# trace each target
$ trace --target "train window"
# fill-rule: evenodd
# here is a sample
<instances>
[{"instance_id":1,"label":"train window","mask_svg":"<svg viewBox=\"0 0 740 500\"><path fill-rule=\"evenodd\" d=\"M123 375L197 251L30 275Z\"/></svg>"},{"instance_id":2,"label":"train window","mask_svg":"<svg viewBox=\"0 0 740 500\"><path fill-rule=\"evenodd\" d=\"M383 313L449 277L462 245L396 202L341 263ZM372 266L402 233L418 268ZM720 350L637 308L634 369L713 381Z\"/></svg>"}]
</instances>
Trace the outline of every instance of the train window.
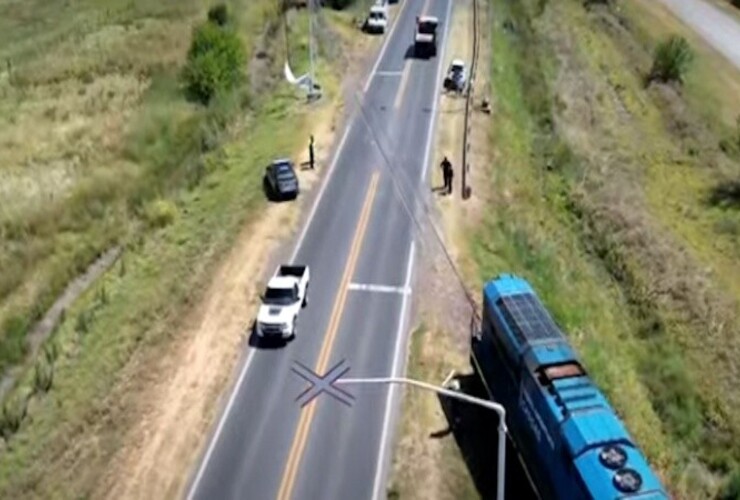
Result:
<instances>
[{"instance_id":1,"label":"train window","mask_svg":"<svg viewBox=\"0 0 740 500\"><path fill-rule=\"evenodd\" d=\"M545 385L555 380L559 379L582 376L586 374L583 368L576 362L570 362L568 363L544 366L538 369L540 382Z\"/></svg>"}]
</instances>

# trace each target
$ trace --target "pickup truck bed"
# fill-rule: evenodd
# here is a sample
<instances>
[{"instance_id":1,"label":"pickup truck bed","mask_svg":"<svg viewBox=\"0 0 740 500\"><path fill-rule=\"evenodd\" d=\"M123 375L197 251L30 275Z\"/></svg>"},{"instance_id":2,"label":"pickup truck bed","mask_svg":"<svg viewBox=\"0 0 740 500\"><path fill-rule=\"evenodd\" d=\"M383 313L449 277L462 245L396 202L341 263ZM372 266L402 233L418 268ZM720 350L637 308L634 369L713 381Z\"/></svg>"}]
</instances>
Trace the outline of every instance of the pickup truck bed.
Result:
<instances>
[{"instance_id":1,"label":"pickup truck bed","mask_svg":"<svg viewBox=\"0 0 740 500\"><path fill-rule=\"evenodd\" d=\"M280 265L275 275L277 277L286 277L290 276L298 278L302 278L306 272L308 266L300 266Z\"/></svg>"}]
</instances>

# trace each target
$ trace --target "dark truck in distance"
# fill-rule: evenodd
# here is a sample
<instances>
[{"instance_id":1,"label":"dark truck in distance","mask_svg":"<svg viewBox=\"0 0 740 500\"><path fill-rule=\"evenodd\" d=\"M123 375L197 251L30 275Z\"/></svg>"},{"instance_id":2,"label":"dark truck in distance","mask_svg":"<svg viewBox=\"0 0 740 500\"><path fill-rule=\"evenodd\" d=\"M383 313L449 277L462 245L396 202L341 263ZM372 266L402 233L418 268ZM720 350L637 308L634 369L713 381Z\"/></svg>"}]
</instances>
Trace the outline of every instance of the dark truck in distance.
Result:
<instances>
[{"instance_id":1,"label":"dark truck in distance","mask_svg":"<svg viewBox=\"0 0 740 500\"><path fill-rule=\"evenodd\" d=\"M266 169L264 180L265 188L268 196L272 199L294 199L298 196L300 188L297 176L292 161L288 159L279 159L272 162Z\"/></svg>"},{"instance_id":2,"label":"dark truck in distance","mask_svg":"<svg viewBox=\"0 0 740 500\"><path fill-rule=\"evenodd\" d=\"M309 266L301 266L281 265L270 279L263 295L255 326L256 334L260 337L276 337L284 339L289 339L295 336L298 315L303 307L307 306L307 297L310 275Z\"/></svg>"},{"instance_id":3,"label":"dark truck in distance","mask_svg":"<svg viewBox=\"0 0 740 500\"><path fill-rule=\"evenodd\" d=\"M438 18L433 16L419 16L417 20L416 28L414 36L414 55L417 57L434 57L437 53L437 30L439 22Z\"/></svg>"}]
</instances>

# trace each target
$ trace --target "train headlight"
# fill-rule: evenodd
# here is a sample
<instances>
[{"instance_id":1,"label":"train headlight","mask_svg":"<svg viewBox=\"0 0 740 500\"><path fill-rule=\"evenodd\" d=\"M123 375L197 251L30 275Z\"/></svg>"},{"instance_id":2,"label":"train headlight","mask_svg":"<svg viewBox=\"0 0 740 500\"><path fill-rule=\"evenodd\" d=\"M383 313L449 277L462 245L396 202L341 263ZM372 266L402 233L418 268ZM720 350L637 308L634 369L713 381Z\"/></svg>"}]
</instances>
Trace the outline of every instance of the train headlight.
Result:
<instances>
[{"instance_id":1,"label":"train headlight","mask_svg":"<svg viewBox=\"0 0 740 500\"><path fill-rule=\"evenodd\" d=\"M627 459L627 455L622 447L614 445L610 445L602 448L599 454L599 459L604 466L610 469L616 470L622 468L626 463Z\"/></svg>"},{"instance_id":2,"label":"train headlight","mask_svg":"<svg viewBox=\"0 0 740 500\"><path fill-rule=\"evenodd\" d=\"M614 476L613 481L616 488L625 493L633 493L639 491L642 485L642 479L639 473L633 469L625 468L617 471Z\"/></svg>"}]
</instances>

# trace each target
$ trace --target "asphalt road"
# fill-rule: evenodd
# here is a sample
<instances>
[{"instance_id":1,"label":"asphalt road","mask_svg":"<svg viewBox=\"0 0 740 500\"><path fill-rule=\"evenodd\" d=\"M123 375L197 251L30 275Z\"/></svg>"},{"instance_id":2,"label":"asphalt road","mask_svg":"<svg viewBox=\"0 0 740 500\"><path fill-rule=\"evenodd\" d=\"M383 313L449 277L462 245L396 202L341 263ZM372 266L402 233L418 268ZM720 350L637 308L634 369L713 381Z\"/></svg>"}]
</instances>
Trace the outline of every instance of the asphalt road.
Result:
<instances>
[{"instance_id":1,"label":"asphalt road","mask_svg":"<svg viewBox=\"0 0 740 500\"><path fill-rule=\"evenodd\" d=\"M667 6L686 24L694 30L712 46L740 69L740 23L730 15L724 12L719 8L703 0L660 0Z\"/></svg>"},{"instance_id":2,"label":"asphalt road","mask_svg":"<svg viewBox=\"0 0 740 500\"><path fill-rule=\"evenodd\" d=\"M345 387L355 398L349 407L325 395L302 408L294 400L308 385L290 370L296 360L321 373L343 359L350 368L349 377L384 377L402 371L407 336L410 292L413 286L414 238L413 221L399 198L399 190L412 197L423 191L432 128L444 40L452 5L451 0L402 0L397 18L361 97L363 112L352 117L335 156L335 162L296 248L294 262L311 266L310 302L299 318L297 338L282 349L252 349L248 354L227 406L192 477L187 499L355 499L384 498L398 401L388 387ZM439 55L427 61L409 58L416 16L424 13L434 14L441 20ZM391 166L387 166L376 141L380 143Z\"/></svg>"}]
</instances>

